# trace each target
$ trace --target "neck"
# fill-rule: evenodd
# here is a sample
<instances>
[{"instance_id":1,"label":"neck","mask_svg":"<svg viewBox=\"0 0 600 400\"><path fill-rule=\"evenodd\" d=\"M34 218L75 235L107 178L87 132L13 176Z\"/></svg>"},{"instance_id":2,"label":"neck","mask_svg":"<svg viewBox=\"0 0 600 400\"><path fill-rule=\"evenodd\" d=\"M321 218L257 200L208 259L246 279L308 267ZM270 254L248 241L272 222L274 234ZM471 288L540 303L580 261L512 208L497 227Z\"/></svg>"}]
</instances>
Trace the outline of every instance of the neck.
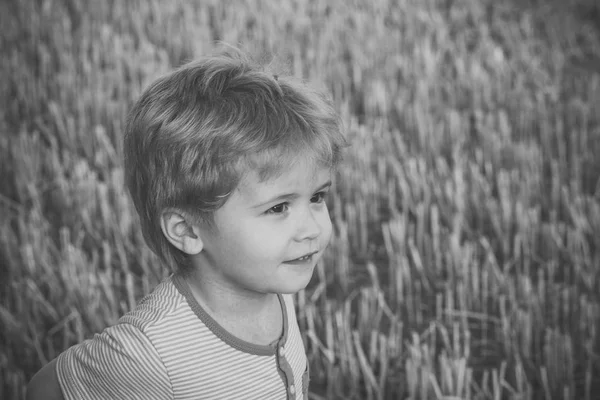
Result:
<instances>
[{"instance_id":1,"label":"neck","mask_svg":"<svg viewBox=\"0 0 600 400\"><path fill-rule=\"evenodd\" d=\"M196 270L185 275L184 277L190 288L192 294L198 303L210 314L223 318L241 320L247 318L254 319L270 311L274 301L278 302L277 295L273 293L262 293L247 291L242 292L234 288L223 285L220 281L199 270Z\"/></svg>"}]
</instances>

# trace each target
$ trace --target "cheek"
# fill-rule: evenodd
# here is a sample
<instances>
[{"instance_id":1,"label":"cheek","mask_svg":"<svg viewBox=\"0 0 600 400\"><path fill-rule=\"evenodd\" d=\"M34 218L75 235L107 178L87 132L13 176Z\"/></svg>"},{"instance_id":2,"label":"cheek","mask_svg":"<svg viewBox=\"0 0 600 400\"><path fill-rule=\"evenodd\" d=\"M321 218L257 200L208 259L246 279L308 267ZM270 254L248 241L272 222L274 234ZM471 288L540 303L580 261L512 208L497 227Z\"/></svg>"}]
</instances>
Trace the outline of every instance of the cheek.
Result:
<instances>
[{"instance_id":1,"label":"cheek","mask_svg":"<svg viewBox=\"0 0 600 400\"><path fill-rule=\"evenodd\" d=\"M247 222L243 221L235 225L236 244L238 248L244 249L245 254L255 257L260 257L265 255L282 246L281 242L285 240L285 235L281 235L281 231L275 226L260 220L258 224L256 220Z\"/></svg>"},{"instance_id":2,"label":"cheek","mask_svg":"<svg viewBox=\"0 0 600 400\"><path fill-rule=\"evenodd\" d=\"M322 216L320 220L322 242L324 246L327 245L331 237L332 233L332 225L328 210L326 209L325 209Z\"/></svg>"}]
</instances>

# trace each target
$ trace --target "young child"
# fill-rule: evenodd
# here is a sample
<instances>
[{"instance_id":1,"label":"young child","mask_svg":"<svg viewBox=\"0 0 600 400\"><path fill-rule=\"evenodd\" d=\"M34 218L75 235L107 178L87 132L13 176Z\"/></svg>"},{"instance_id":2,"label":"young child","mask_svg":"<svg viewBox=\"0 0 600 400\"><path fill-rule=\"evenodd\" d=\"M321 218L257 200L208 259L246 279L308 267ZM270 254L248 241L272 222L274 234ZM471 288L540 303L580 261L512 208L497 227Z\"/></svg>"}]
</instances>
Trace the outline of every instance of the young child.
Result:
<instances>
[{"instance_id":1,"label":"young child","mask_svg":"<svg viewBox=\"0 0 600 400\"><path fill-rule=\"evenodd\" d=\"M332 229L325 198L329 190L333 172L345 143L335 111L325 96L292 78L271 74L239 52L221 54L184 65L153 83L135 104L127 121L124 145L126 181L140 219L146 242L173 273L113 326L63 353L39 371L29 384L27 399L307 399L308 365L291 295L305 288L328 243Z\"/></svg>"}]
</instances>

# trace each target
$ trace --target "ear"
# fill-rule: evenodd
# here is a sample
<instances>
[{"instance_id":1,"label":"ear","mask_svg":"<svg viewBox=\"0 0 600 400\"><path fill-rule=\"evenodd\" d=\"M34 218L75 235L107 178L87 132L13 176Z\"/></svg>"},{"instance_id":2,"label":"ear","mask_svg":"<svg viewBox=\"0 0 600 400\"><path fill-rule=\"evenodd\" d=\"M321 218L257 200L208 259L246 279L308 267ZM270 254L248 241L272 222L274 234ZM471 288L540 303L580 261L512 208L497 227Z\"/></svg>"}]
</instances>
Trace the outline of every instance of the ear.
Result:
<instances>
[{"instance_id":1,"label":"ear","mask_svg":"<svg viewBox=\"0 0 600 400\"><path fill-rule=\"evenodd\" d=\"M177 210L168 209L162 212L160 220L162 232L169 242L177 248L187 254L192 255L199 254L203 248L203 243L200 234L200 228L182 213Z\"/></svg>"}]
</instances>

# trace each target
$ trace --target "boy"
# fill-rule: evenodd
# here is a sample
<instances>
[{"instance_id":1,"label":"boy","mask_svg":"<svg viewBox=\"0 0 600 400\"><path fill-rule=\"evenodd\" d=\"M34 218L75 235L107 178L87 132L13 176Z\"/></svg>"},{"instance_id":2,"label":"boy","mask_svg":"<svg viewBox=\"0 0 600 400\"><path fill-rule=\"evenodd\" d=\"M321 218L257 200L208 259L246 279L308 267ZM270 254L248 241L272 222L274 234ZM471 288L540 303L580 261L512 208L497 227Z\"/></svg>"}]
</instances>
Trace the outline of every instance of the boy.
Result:
<instances>
[{"instance_id":1,"label":"boy","mask_svg":"<svg viewBox=\"0 0 600 400\"><path fill-rule=\"evenodd\" d=\"M291 78L272 75L239 54L223 54L185 65L152 84L133 107L127 122L124 146L126 180L148 245L174 272L114 326L67 350L41 370L29 383L27 399L307 399L308 366L291 296L306 286L328 243L332 229L325 198L344 143L336 113L324 96Z\"/></svg>"}]
</instances>

